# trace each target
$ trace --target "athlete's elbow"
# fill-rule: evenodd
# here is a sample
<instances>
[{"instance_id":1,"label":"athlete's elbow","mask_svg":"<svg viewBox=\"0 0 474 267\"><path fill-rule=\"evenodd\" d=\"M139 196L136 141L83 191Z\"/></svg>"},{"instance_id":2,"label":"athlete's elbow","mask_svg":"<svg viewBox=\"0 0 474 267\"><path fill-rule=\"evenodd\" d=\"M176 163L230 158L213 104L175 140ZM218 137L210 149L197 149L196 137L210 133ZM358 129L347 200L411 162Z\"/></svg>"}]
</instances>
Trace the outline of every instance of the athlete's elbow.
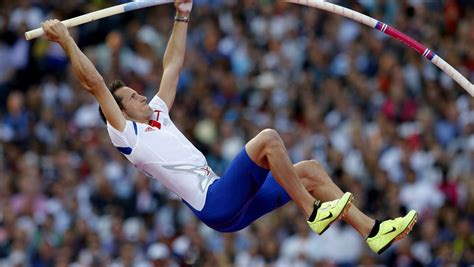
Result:
<instances>
[{"instance_id":1,"label":"athlete's elbow","mask_svg":"<svg viewBox=\"0 0 474 267\"><path fill-rule=\"evenodd\" d=\"M98 77L84 77L81 79L81 85L89 92L93 94L97 93L97 91L104 83L104 81L102 77L100 76Z\"/></svg>"}]
</instances>

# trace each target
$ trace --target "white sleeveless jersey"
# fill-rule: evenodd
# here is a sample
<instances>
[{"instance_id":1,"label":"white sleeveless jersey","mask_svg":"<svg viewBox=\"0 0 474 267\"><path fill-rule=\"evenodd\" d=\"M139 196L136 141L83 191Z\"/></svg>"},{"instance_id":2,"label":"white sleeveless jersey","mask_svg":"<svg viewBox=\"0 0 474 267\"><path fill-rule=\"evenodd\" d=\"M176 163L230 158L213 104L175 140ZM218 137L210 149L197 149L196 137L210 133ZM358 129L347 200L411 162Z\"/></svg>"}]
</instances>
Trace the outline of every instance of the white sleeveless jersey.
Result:
<instances>
[{"instance_id":1,"label":"white sleeveless jersey","mask_svg":"<svg viewBox=\"0 0 474 267\"><path fill-rule=\"evenodd\" d=\"M151 101L149 105L154 111L150 119L150 124L139 123L132 121L126 121L126 126L123 132L118 131L109 124L107 124L108 133L114 146L137 168L149 176L158 180L166 186L166 187L188 203L197 210L201 210L204 206L209 185L218 178L207 164L205 157L176 127L169 117L169 110L165 103L157 95Z\"/></svg>"}]
</instances>

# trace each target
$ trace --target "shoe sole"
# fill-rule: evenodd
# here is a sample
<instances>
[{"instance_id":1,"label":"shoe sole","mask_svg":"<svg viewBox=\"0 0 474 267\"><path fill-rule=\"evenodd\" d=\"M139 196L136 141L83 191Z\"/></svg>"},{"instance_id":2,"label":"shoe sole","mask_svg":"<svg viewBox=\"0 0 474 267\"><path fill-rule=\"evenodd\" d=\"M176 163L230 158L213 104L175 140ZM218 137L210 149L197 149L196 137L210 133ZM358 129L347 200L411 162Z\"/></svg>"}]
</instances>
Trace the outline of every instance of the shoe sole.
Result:
<instances>
[{"instance_id":1,"label":"shoe sole","mask_svg":"<svg viewBox=\"0 0 474 267\"><path fill-rule=\"evenodd\" d=\"M346 204L340 214L336 217L323 229L319 235L321 235L336 221L340 218L344 218L344 217L349 209L351 207L354 196L351 194Z\"/></svg>"},{"instance_id":2,"label":"shoe sole","mask_svg":"<svg viewBox=\"0 0 474 267\"><path fill-rule=\"evenodd\" d=\"M418 214L415 214L415 215L405 229L405 230L398 235L394 238L385 246L380 250L376 253L380 255L382 253L387 249L394 243L392 242L398 241L406 237L411 231L413 227L416 223Z\"/></svg>"}]
</instances>

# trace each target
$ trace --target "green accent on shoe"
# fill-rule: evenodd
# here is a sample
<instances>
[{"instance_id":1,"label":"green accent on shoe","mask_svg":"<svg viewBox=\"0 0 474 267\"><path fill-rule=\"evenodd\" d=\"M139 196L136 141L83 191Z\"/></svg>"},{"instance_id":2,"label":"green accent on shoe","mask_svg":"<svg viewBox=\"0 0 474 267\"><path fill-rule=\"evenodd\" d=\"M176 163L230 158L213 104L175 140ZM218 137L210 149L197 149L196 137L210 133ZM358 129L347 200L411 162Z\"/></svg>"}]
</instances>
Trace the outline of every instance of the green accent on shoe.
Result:
<instances>
[{"instance_id":1,"label":"green accent on shoe","mask_svg":"<svg viewBox=\"0 0 474 267\"><path fill-rule=\"evenodd\" d=\"M383 253L386 249L390 247L393 242L402 239L407 236L412 229L415 223L416 223L417 215L416 211L412 210L403 217L399 217L392 220L387 220L380 223L380 227L378 233L373 237L365 239L368 245L375 253L379 254Z\"/></svg>"},{"instance_id":2,"label":"green accent on shoe","mask_svg":"<svg viewBox=\"0 0 474 267\"><path fill-rule=\"evenodd\" d=\"M353 196L350 192L346 192L341 198L331 201L322 203L317 212L316 217L313 221L307 221L312 230L320 235L326 231L332 223L342 216L344 216L345 212L350 208Z\"/></svg>"}]
</instances>

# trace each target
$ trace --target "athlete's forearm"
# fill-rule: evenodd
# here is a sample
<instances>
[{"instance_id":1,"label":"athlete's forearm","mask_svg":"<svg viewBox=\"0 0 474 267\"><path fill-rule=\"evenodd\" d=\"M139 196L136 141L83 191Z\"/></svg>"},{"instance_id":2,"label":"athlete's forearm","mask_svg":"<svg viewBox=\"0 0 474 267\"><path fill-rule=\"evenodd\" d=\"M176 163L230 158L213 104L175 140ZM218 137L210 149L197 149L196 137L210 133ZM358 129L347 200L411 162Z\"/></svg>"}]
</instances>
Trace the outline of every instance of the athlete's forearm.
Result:
<instances>
[{"instance_id":1,"label":"athlete's forearm","mask_svg":"<svg viewBox=\"0 0 474 267\"><path fill-rule=\"evenodd\" d=\"M90 93L94 94L98 93L95 90L102 87L98 85L104 82L102 77L92 63L87 57L79 48L71 36L66 36L61 40L60 44L68 57L71 63L74 72L80 81L81 85L87 89Z\"/></svg>"},{"instance_id":2,"label":"athlete's forearm","mask_svg":"<svg viewBox=\"0 0 474 267\"><path fill-rule=\"evenodd\" d=\"M178 84L179 76L181 70L184 62L186 43L186 39L188 23L180 21L175 21L171 36L166 49L163 61L163 74L158 94L163 101L164 101L170 110L172 106L176 95L176 89Z\"/></svg>"},{"instance_id":3,"label":"athlete's forearm","mask_svg":"<svg viewBox=\"0 0 474 267\"><path fill-rule=\"evenodd\" d=\"M186 47L186 43L188 23L179 21L175 21L173 29L164 55L163 62L163 66L165 71L171 71L176 72L176 75L178 75L183 65Z\"/></svg>"}]
</instances>

